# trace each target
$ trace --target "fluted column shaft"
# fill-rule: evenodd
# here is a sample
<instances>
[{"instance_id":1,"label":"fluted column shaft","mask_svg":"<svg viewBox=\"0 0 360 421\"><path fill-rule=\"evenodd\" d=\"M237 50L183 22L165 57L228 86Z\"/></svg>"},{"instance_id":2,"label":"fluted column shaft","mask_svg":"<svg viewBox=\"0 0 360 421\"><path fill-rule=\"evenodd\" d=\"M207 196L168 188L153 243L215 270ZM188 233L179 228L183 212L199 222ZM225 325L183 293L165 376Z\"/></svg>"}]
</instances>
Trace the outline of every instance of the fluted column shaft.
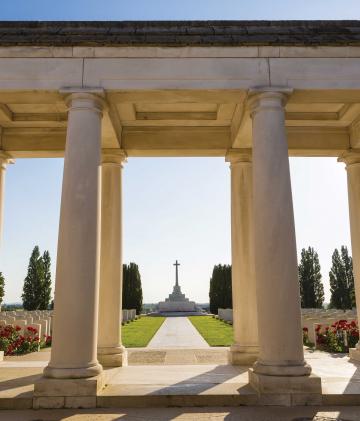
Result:
<instances>
[{"instance_id":1,"label":"fluted column shaft","mask_svg":"<svg viewBox=\"0 0 360 421\"><path fill-rule=\"evenodd\" d=\"M121 333L122 289L122 178L122 169L125 156L121 150L118 154L104 154L102 161L101 241L99 308L98 345L98 358L100 363L105 366L121 366L126 365L126 349L122 346Z\"/></svg>"},{"instance_id":2,"label":"fluted column shaft","mask_svg":"<svg viewBox=\"0 0 360 421\"><path fill-rule=\"evenodd\" d=\"M296 246L293 208L287 142L285 128L285 118L284 107L288 92L267 90L252 93L249 103L252 115L253 139L253 186L255 271L256 275L259 341L259 358L254 367L254 372L259 374L299 376L309 374L311 369L304 361L301 326L301 315Z\"/></svg>"},{"instance_id":3,"label":"fluted column shaft","mask_svg":"<svg viewBox=\"0 0 360 421\"><path fill-rule=\"evenodd\" d=\"M229 359L232 364L245 365L254 363L258 354L258 339L256 293L256 286L254 270L253 227L253 208L252 165L251 152L244 152L231 150L225 158L230 161L231 177L231 231L232 253L232 282L233 312L234 344L230 347Z\"/></svg>"},{"instance_id":4,"label":"fluted column shaft","mask_svg":"<svg viewBox=\"0 0 360 421\"><path fill-rule=\"evenodd\" d=\"M74 378L91 377L100 373L102 368L97 359L98 288L99 284L100 208L100 174L101 128L103 101L98 95L87 93L75 93L68 96L67 103L69 108L63 179L58 246L56 275L53 340L50 363L44 370L44 376L59 378Z\"/></svg>"}]
</instances>

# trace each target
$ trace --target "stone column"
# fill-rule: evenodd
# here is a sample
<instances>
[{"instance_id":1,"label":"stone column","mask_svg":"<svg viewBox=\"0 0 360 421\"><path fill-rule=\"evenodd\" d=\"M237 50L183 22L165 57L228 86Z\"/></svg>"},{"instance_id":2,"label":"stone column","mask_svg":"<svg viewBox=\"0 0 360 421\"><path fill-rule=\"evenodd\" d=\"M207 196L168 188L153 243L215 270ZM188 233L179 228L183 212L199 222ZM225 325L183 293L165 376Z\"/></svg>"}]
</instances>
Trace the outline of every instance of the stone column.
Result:
<instances>
[{"instance_id":1,"label":"stone column","mask_svg":"<svg viewBox=\"0 0 360 421\"><path fill-rule=\"evenodd\" d=\"M122 164L125 158L125 153L119 150L112 153L103 154L102 165L101 236L100 271L99 314L98 341L98 358L100 363L105 366L122 366L127 364L126 349L122 346L121 333L122 291L122 173Z\"/></svg>"},{"instance_id":2,"label":"stone column","mask_svg":"<svg viewBox=\"0 0 360 421\"><path fill-rule=\"evenodd\" d=\"M357 304L357 317L360 322L360 153L348 152L339 158L339 162L346 162L347 177L349 210L350 226L351 237L352 253L354 277L355 289L355 293ZM360 342L358 342L355 348L349 349L349 355L352 360L360 361Z\"/></svg>"},{"instance_id":3,"label":"stone column","mask_svg":"<svg viewBox=\"0 0 360 421\"><path fill-rule=\"evenodd\" d=\"M234 341L229 353L229 360L232 364L247 365L255 362L258 355L258 339L256 293L256 287L254 269L253 232L253 211L252 166L251 151L230 150L226 157L226 161L230 161L231 177L231 227L232 249L232 279L233 313Z\"/></svg>"},{"instance_id":4,"label":"stone column","mask_svg":"<svg viewBox=\"0 0 360 421\"><path fill-rule=\"evenodd\" d=\"M6 173L7 165L14 162L7 154L1 151L0 152L0 244L2 240L3 229L4 211L4 204L5 184L5 177Z\"/></svg>"},{"instance_id":5,"label":"stone column","mask_svg":"<svg viewBox=\"0 0 360 421\"><path fill-rule=\"evenodd\" d=\"M79 92L70 94L67 98L67 104L69 108L62 191L56 274L53 338L50 363L44 370L45 377L62 378L84 378L96 376L103 370L97 359L97 333L98 311L100 217L100 168L102 111L104 103L99 94Z\"/></svg>"},{"instance_id":6,"label":"stone column","mask_svg":"<svg viewBox=\"0 0 360 421\"><path fill-rule=\"evenodd\" d=\"M315 383L307 383L312 368L305 363L302 339L300 298L293 208L284 109L287 98L291 91L287 89L266 88L261 90L255 90L250 93L249 104L252 118L253 150L253 185L255 270L257 297L259 344L259 358L250 372L250 382L260 393L266 393L270 390L277 393L284 393L289 404L293 402L291 394L296 391L319 392L320 379L314 377ZM291 377L299 379L291 381Z\"/></svg>"}]
</instances>

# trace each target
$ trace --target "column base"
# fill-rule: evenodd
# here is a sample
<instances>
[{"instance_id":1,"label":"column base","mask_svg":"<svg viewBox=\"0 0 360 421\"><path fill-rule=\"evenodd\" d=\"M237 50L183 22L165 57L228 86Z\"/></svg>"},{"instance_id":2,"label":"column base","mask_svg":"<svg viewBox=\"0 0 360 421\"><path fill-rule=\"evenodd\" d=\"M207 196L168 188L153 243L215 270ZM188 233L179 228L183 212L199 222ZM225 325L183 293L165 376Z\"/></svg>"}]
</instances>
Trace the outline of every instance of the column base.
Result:
<instances>
[{"instance_id":1,"label":"column base","mask_svg":"<svg viewBox=\"0 0 360 421\"><path fill-rule=\"evenodd\" d=\"M357 348L350 348L349 351L349 356L350 360L354 361L355 362L360 362L360 348L356 347Z\"/></svg>"},{"instance_id":2,"label":"column base","mask_svg":"<svg viewBox=\"0 0 360 421\"><path fill-rule=\"evenodd\" d=\"M97 356L100 363L105 367L118 367L127 366L127 352L126 347L120 346L118 347L99 347L97 351L98 352Z\"/></svg>"},{"instance_id":3,"label":"column base","mask_svg":"<svg viewBox=\"0 0 360 421\"><path fill-rule=\"evenodd\" d=\"M228 354L228 360L230 364L235 365L242 365L246 366L253 365L256 361L258 357L259 351L259 346L243 346L235 344L230 347Z\"/></svg>"},{"instance_id":4,"label":"column base","mask_svg":"<svg viewBox=\"0 0 360 421\"><path fill-rule=\"evenodd\" d=\"M89 378L65 379L46 378L44 377L35 382L34 388L33 409L39 409L44 408L48 409L59 408L96 408L97 393L105 386L104 376L102 372L100 375Z\"/></svg>"},{"instance_id":5,"label":"column base","mask_svg":"<svg viewBox=\"0 0 360 421\"><path fill-rule=\"evenodd\" d=\"M312 374L307 376L285 376L265 375L254 372L254 369L249 369L249 383L256 391L258 393L259 399L258 403L262 405L276 405L287 406L310 405L321 405L322 401L322 395L321 378Z\"/></svg>"},{"instance_id":6,"label":"column base","mask_svg":"<svg viewBox=\"0 0 360 421\"><path fill-rule=\"evenodd\" d=\"M78 379L91 378L100 375L102 372L102 366L98 363L92 365L88 367L63 368L54 367L50 366L51 362L43 371L43 376L47 378L62 379Z\"/></svg>"},{"instance_id":7,"label":"column base","mask_svg":"<svg viewBox=\"0 0 360 421\"><path fill-rule=\"evenodd\" d=\"M291 362L289 361L287 365L278 365L270 363L260 361L256 361L253 367L254 373L261 374L268 376L287 376L291 377L308 376L311 374L311 366L304 361L301 363Z\"/></svg>"}]
</instances>

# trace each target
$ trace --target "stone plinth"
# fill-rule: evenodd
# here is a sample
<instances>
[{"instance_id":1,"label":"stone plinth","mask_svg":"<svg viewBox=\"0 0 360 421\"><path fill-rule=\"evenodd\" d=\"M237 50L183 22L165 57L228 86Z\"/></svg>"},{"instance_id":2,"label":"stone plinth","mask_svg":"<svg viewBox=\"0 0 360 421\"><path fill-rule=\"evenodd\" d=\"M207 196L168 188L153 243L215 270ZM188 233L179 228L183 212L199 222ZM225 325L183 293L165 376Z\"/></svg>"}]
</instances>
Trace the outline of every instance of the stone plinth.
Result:
<instances>
[{"instance_id":1,"label":"stone plinth","mask_svg":"<svg viewBox=\"0 0 360 421\"><path fill-rule=\"evenodd\" d=\"M197 311L196 305L195 302L186 300L188 301L164 301L159 303L159 311L162 312L192 312Z\"/></svg>"},{"instance_id":2,"label":"stone plinth","mask_svg":"<svg viewBox=\"0 0 360 421\"><path fill-rule=\"evenodd\" d=\"M76 378L70 379L57 379L41 378L34 384L33 407L35 409L46 408L96 408L96 397L99 392L105 385L105 378L103 372L99 375L94 377L80 379Z\"/></svg>"}]
</instances>

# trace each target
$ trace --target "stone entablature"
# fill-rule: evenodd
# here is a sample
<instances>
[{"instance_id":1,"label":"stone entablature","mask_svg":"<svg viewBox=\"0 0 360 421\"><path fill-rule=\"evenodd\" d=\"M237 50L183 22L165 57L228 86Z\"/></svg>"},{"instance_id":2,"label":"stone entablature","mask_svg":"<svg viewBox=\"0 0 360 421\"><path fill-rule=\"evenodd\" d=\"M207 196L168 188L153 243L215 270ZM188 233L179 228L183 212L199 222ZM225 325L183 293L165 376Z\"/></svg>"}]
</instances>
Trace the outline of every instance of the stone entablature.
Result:
<instances>
[{"instance_id":1,"label":"stone entablature","mask_svg":"<svg viewBox=\"0 0 360 421\"><path fill-rule=\"evenodd\" d=\"M95 46L120 45L141 46L145 45L168 46L182 46L186 45L197 46L215 45L220 46L255 45L311 45L360 45L360 26L359 21L123 21L117 22L91 21L63 21L23 22L1 21L0 26L0 41L3 46L12 45L46 45L59 46L76 45Z\"/></svg>"}]
</instances>

